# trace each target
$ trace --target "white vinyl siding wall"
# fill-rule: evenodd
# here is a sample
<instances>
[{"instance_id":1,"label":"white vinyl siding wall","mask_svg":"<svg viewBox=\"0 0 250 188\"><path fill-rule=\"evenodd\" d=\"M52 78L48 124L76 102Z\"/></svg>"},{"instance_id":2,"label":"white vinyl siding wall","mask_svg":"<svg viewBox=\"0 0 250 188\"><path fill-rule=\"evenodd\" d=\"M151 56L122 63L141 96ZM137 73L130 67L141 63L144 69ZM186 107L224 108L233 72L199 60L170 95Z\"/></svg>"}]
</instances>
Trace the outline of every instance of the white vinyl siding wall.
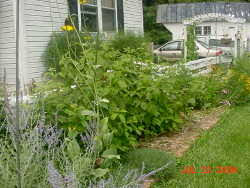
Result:
<instances>
[{"instance_id":1,"label":"white vinyl siding wall","mask_svg":"<svg viewBox=\"0 0 250 188\"><path fill-rule=\"evenodd\" d=\"M68 15L68 9L67 0L58 0L54 1L48 0L37 0L35 1L24 1L24 20L23 18L24 26L24 39L25 37L24 44L25 48L24 55L24 61L26 72L26 83L31 81L33 79L38 81L41 77L42 73L44 73L45 69L43 58L44 53L47 47L52 35L52 33L60 31L60 27L64 25L65 20Z\"/></svg>"},{"instance_id":2,"label":"white vinyl siding wall","mask_svg":"<svg viewBox=\"0 0 250 188\"><path fill-rule=\"evenodd\" d=\"M0 3L0 27L1 25L0 34L0 78L2 82L3 80L4 74L4 70L5 68L7 74L6 76L6 80L8 84L15 84L15 73L16 75L15 68L16 59L15 42L15 18L13 13L14 7L13 0L1 0Z\"/></svg>"},{"instance_id":3,"label":"white vinyl siding wall","mask_svg":"<svg viewBox=\"0 0 250 188\"><path fill-rule=\"evenodd\" d=\"M32 79L39 81L46 68L45 67L43 57L51 37L54 32L60 32L60 27L64 25L65 20L68 15L68 5L67 0L40 0L30 1L20 1L20 42L19 60L20 64L20 81L22 86L30 83ZM16 11L15 4L16 0L0 0L0 23L1 27L0 32L0 82L3 81L4 69L6 69L7 84L15 85L16 81L16 50L15 27L15 15ZM143 11L142 0L123 0L123 4L124 28L125 32L131 31L137 33L143 33Z\"/></svg>"},{"instance_id":4,"label":"white vinyl siding wall","mask_svg":"<svg viewBox=\"0 0 250 188\"><path fill-rule=\"evenodd\" d=\"M124 0L123 2L124 20L124 31L127 32L143 33L144 32L143 25L143 7L142 0Z\"/></svg>"}]
</instances>

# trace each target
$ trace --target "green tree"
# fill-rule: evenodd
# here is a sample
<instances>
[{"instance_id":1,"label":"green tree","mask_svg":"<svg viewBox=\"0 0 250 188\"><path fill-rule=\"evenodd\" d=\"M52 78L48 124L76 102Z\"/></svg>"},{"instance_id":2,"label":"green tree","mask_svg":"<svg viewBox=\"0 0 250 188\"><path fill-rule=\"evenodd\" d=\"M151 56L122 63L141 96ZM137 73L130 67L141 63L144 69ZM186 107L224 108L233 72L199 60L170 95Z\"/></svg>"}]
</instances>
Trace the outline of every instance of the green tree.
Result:
<instances>
[{"instance_id":1,"label":"green tree","mask_svg":"<svg viewBox=\"0 0 250 188\"><path fill-rule=\"evenodd\" d=\"M157 7L155 6L151 6L147 7L148 6L144 7L144 25L145 33L151 40L153 42L156 44L162 44L170 40L171 40L171 34L162 24L156 23L156 19Z\"/></svg>"}]
</instances>

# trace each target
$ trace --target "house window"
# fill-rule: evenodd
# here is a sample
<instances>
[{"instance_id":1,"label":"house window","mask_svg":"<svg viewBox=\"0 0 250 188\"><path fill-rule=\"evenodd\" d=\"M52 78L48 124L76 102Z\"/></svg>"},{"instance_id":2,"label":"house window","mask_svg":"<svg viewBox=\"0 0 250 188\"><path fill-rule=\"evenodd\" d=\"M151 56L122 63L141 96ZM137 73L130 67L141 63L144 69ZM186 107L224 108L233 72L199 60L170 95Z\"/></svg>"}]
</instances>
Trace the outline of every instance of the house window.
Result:
<instances>
[{"instance_id":1,"label":"house window","mask_svg":"<svg viewBox=\"0 0 250 188\"><path fill-rule=\"evenodd\" d=\"M115 5L114 0L102 0L102 7L111 8L115 8Z\"/></svg>"},{"instance_id":2,"label":"house window","mask_svg":"<svg viewBox=\"0 0 250 188\"><path fill-rule=\"evenodd\" d=\"M197 35L211 35L211 26L197 26L195 29L196 36Z\"/></svg>"},{"instance_id":3,"label":"house window","mask_svg":"<svg viewBox=\"0 0 250 188\"><path fill-rule=\"evenodd\" d=\"M211 35L211 26L204 26L203 30L204 28L204 35Z\"/></svg>"},{"instance_id":4,"label":"house window","mask_svg":"<svg viewBox=\"0 0 250 188\"><path fill-rule=\"evenodd\" d=\"M197 26L195 29L196 36L197 35L202 35L202 27L201 26Z\"/></svg>"},{"instance_id":5,"label":"house window","mask_svg":"<svg viewBox=\"0 0 250 188\"><path fill-rule=\"evenodd\" d=\"M97 13L97 5L95 0L89 0L88 3L89 4L83 5L81 7L81 18L83 30L91 32L96 32L98 31L97 18L98 20Z\"/></svg>"},{"instance_id":6,"label":"house window","mask_svg":"<svg viewBox=\"0 0 250 188\"><path fill-rule=\"evenodd\" d=\"M99 5L99 1L97 4L97 0L88 0L86 4L82 4L81 7L81 21L83 29L83 31L96 32L98 31L98 21L102 21L102 28L99 28L99 31L116 31L117 24L116 21L116 8L115 4L116 0L101 0L101 2ZM98 20L98 17L103 19ZM100 5L102 7L97 7Z\"/></svg>"},{"instance_id":7,"label":"house window","mask_svg":"<svg viewBox=\"0 0 250 188\"><path fill-rule=\"evenodd\" d=\"M116 29L116 15L115 4L114 0L102 0L102 15L103 27L103 31L115 31Z\"/></svg>"},{"instance_id":8,"label":"house window","mask_svg":"<svg viewBox=\"0 0 250 188\"><path fill-rule=\"evenodd\" d=\"M96 5L97 4L97 0L87 0L87 4Z\"/></svg>"}]
</instances>

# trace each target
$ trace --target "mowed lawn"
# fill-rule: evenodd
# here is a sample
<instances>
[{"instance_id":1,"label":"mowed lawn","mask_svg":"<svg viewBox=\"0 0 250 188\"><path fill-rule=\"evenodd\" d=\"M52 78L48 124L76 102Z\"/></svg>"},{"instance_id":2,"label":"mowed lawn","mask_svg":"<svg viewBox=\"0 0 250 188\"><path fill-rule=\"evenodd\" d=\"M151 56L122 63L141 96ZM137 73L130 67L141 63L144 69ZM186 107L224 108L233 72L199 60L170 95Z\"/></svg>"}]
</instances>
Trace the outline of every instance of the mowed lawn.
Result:
<instances>
[{"instance_id":1,"label":"mowed lawn","mask_svg":"<svg viewBox=\"0 0 250 188\"><path fill-rule=\"evenodd\" d=\"M223 116L216 126L210 130L205 132L194 144L190 150L181 158L178 167L177 176L163 183L153 186L159 188L212 188L250 188L250 105L245 106L237 107L224 114ZM196 173L190 173L182 174L180 171L189 166L194 167ZM228 173L227 169L232 169L231 173ZM199 173L201 172L210 172L208 173ZM238 172L235 172L236 168Z\"/></svg>"}]
</instances>

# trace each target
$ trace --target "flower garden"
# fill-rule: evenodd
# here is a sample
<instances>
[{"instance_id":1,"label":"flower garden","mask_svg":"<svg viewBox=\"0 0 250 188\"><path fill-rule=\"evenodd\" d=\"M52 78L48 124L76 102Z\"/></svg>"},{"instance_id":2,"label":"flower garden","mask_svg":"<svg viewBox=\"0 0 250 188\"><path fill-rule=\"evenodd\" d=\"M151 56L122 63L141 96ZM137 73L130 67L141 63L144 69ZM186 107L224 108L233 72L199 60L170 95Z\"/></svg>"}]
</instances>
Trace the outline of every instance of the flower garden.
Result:
<instances>
[{"instance_id":1,"label":"flower garden","mask_svg":"<svg viewBox=\"0 0 250 188\"><path fill-rule=\"evenodd\" d=\"M179 71L157 73L156 64L152 63L154 58L148 47L149 40L141 36L117 34L111 41L103 41L99 35L95 39L88 34L80 34L65 28L65 32L53 36L44 57L48 69L44 77L44 81L34 85L32 92L34 99L32 105L22 104L21 109L20 148L17 147L15 138L18 136L12 126L15 120L15 116L11 114L11 107L6 100L1 103L0 154L0 187L15 187L20 183L25 187L71 187L139 187L150 177L158 180L154 187L187 187L187 182L197 182L196 176L181 177L178 170L188 165L201 165L202 161L194 156L199 156L207 161L212 159L208 157L218 157L215 152L226 157L218 148L223 149L219 145L211 156L199 148L205 148L212 153L214 148L211 144L218 144L220 139L225 138L225 147L232 151L229 144L235 141L228 138L233 134L236 139L235 143L242 144L241 133L246 140L250 137L235 128L238 116L233 113L240 114L241 105L249 104L250 96L250 60L247 56L237 59L231 66L217 65L212 73L206 75L194 76L179 63ZM230 117L221 123L214 129L205 133L184 157L180 159L169 152L146 148L138 148L142 139L146 140L164 133L178 132L182 129L186 122L191 121L191 114L195 111L210 110L228 103L232 109ZM202 165L237 165L240 169L240 164L233 159L226 164L221 157L211 163L207 163ZM239 117L239 129L243 130L247 124L247 118ZM16 161L12 158L20 157L20 168L16 168ZM249 111L248 107L242 107L243 115ZM209 176L202 179L210 186L208 177L213 177ZM215 184L219 186L230 186L229 182L224 184ZM192 187L203 187L194 183ZM148 66L142 66L139 62L143 62ZM241 164L247 164L243 158ZM247 172L245 166L241 172ZM241 174L238 178L247 178ZM223 132L224 138L218 137ZM246 185L243 180L242 187ZM220 181L214 177L214 181Z\"/></svg>"}]
</instances>

